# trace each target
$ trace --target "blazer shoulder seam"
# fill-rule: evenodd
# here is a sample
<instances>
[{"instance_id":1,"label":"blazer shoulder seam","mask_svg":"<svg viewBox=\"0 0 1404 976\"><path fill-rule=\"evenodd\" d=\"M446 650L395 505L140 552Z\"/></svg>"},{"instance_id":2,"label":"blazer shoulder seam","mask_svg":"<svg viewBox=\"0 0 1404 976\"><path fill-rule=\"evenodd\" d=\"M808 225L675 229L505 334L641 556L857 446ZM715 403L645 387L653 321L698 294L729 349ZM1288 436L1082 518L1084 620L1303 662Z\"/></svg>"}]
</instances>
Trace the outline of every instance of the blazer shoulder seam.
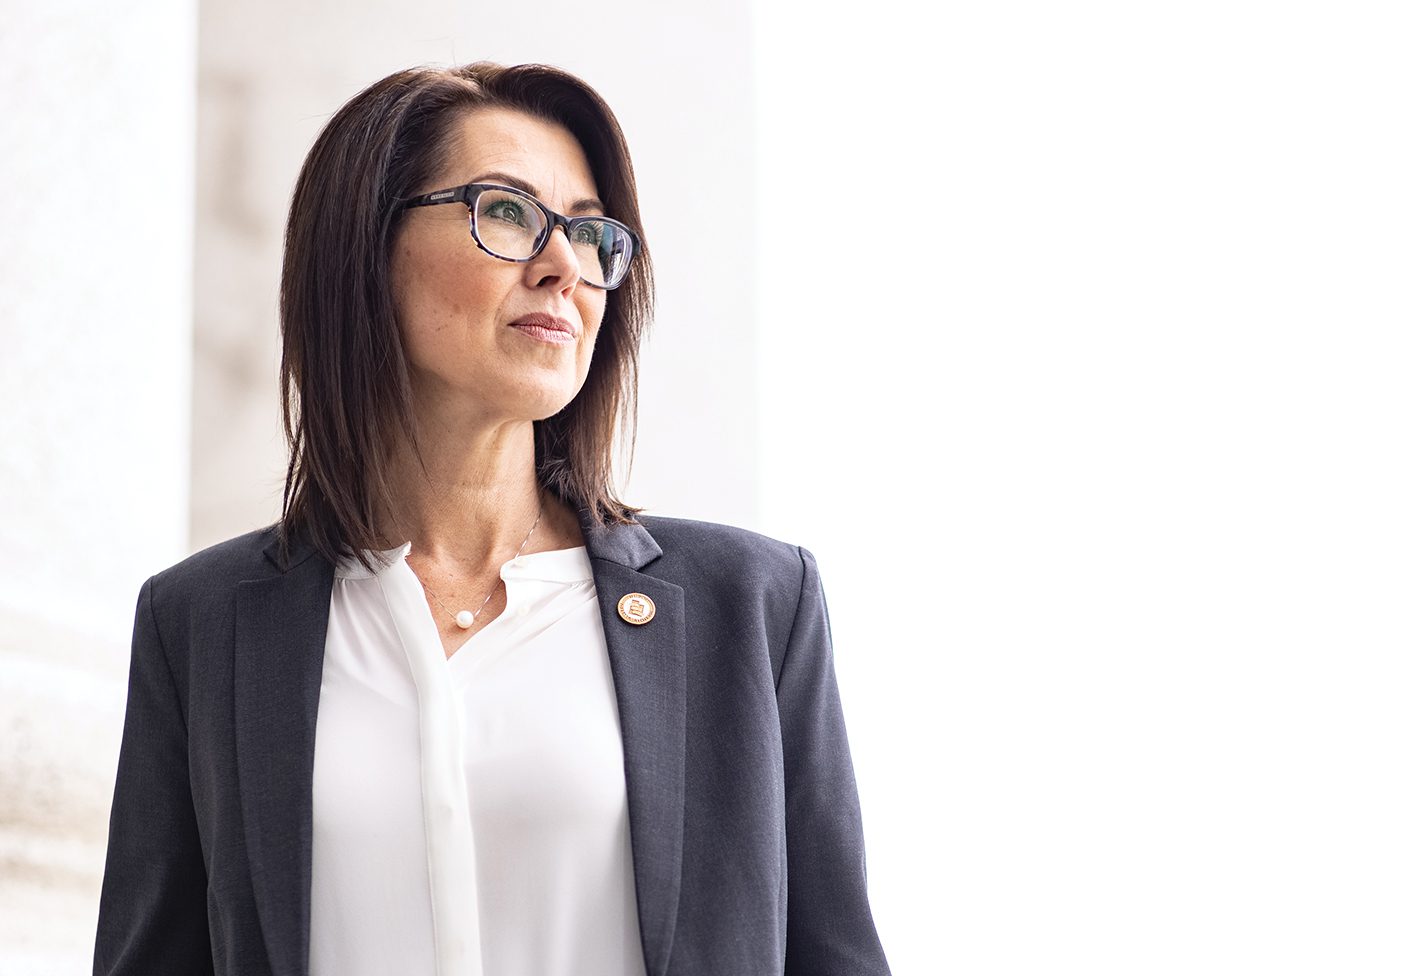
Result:
<instances>
[{"instance_id":1,"label":"blazer shoulder seam","mask_svg":"<svg viewBox=\"0 0 1404 976\"><path fill-rule=\"evenodd\" d=\"M809 571L803 547L796 545L791 547L799 558L801 572L795 608L785 642L785 649L780 661L780 665L775 671L775 685L777 692L789 654L799 617L800 611L804 601L805 588Z\"/></svg>"},{"instance_id":2,"label":"blazer shoulder seam","mask_svg":"<svg viewBox=\"0 0 1404 976\"><path fill-rule=\"evenodd\" d=\"M146 592L146 607L159 652L172 688L176 694L182 725L182 732L188 739L188 723L186 715L186 704L181 697L179 684L176 680L160 629L160 624L155 608L155 576L147 580L144 588Z\"/></svg>"}]
</instances>

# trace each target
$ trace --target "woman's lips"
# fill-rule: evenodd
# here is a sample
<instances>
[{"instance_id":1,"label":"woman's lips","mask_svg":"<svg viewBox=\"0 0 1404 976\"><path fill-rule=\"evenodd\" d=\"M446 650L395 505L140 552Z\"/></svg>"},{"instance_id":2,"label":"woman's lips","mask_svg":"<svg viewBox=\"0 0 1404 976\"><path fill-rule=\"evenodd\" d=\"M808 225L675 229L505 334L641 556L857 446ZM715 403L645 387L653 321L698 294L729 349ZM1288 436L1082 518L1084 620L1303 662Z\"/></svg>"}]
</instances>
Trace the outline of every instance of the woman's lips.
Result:
<instances>
[{"instance_id":1,"label":"woman's lips","mask_svg":"<svg viewBox=\"0 0 1404 976\"><path fill-rule=\"evenodd\" d=\"M575 338L567 331L534 325L521 325L513 324L511 327L540 341L555 344L562 344L572 342Z\"/></svg>"},{"instance_id":2,"label":"woman's lips","mask_svg":"<svg viewBox=\"0 0 1404 976\"><path fill-rule=\"evenodd\" d=\"M509 324L514 328L526 333L538 340L558 344L569 342L575 338L575 329L571 323L565 319L545 313L531 313Z\"/></svg>"}]
</instances>

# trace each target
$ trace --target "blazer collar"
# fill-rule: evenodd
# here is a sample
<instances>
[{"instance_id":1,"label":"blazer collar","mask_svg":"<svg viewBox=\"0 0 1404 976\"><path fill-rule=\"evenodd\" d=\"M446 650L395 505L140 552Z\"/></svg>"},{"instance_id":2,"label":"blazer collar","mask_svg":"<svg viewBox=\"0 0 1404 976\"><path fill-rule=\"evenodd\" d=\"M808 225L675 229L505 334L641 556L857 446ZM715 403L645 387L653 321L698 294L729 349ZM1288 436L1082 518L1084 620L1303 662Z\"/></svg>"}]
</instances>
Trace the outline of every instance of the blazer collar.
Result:
<instances>
[{"instance_id":1,"label":"blazer collar","mask_svg":"<svg viewBox=\"0 0 1404 976\"><path fill-rule=\"evenodd\" d=\"M237 766L251 882L273 976L307 976L309 963L312 833L312 773L318 705L334 567L302 539L291 539L288 561L280 561L276 536L263 550L278 573L237 584L234 656L234 707ZM583 508L576 508L594 576L619 711L639 926L647 976L666 976L675 928L682 870L686 691L684 589L642 570L664 552L643 524L595 526ZM640 592L655 602L655 617L643 625L629 624L617 610L621 598Z\"/></svg>"}]
</instances>

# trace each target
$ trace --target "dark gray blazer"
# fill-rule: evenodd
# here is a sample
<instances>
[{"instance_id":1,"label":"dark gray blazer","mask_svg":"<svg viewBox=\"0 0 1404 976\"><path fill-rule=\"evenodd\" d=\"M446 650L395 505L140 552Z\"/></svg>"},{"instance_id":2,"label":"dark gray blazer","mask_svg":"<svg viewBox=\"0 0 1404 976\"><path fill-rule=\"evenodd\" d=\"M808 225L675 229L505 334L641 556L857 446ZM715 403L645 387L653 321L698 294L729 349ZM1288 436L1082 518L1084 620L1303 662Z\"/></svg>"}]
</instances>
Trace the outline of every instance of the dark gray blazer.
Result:
<instances>
[{"instance_id":1,"label":"dark gray blazer","mask_svg":"<svg viewBox=\"0 0 1404 976\"><path fill-rule=\"evenodd\" d=\"M827 606L812 553L747 530L699 521L640 515L641 524L597 528L582 517L619 708L642 950L649 976L891 976L868 905L860 806L835 676ZM124 730L117 769L93 970L102 976L304 976L308 972L314 737L334 567L307 546L295 546L286 565L278 561L273 526L209 547L146 581L137 602ZM630 591L651 597L657 615L643 626L622 621L615 606Z\"/></svg>"}]
</instances>

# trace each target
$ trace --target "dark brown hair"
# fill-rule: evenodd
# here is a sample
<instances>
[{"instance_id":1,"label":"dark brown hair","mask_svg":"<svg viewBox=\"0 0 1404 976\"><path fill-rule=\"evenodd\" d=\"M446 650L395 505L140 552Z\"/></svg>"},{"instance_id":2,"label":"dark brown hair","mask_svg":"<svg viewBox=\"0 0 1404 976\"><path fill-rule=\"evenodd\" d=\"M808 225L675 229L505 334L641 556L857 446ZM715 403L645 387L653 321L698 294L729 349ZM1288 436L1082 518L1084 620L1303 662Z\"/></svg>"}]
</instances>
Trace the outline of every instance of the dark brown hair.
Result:
<instances>
[{"instance_id":1,"label":"dark brown hair","mask_svg":"<svg viewBox=\"0 0 1404 976\"><path fill-rule=\"evenodd\" d=\"M345 104L322 129L299 174L288 216L281 286L282 364L280 378L283 424L290 450L279 535L285 563L291 537L300 535L331 562L351 554L371 569L362 553L384 536L375 506L394 504L388 481L391 452L402 434L420 463L424 463L415 432L409 375L390 291L390 252L401 214L399 203L419 192L446 167L459 135L454 124L470 111L488 106L509 107L564 126L581 143L607 213L643 235L632 163L617 119L599 95L581 79L550 65L477 63L446 69L422 67L401 71L374 83ZM633 522L639 510L614 496L613 456L616 428L626 426L632 467L637 415L637 357L642 334L653 318L654 290L648 247L643 245L622 286L609 295L585 384L560 413L534 423L536 473L541 485L597 523Z\"/></svg>"}]
</instances>

